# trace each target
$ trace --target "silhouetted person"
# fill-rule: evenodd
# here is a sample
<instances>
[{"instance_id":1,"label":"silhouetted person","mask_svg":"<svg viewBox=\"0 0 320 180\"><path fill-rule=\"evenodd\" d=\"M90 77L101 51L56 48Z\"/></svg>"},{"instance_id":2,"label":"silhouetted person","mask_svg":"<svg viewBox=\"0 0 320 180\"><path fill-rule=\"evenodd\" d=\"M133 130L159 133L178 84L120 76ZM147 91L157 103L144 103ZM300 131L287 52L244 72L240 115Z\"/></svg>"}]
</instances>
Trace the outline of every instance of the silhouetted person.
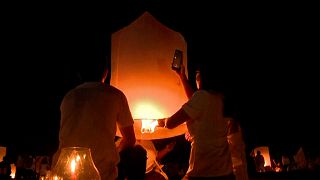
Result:
<instances>
[{"instance_id":1,"label":"silhouetted person","mask_svg":"<svg viewBox=\"0 0 320 180\"><path fill-rule=\"evenodd\" d=\"M18 157L18 159L16 165L16 170L15 179L20 180L34 180L37 178L37 174L34 169L34 160L32 156L30 155L25 154L23 155Z\"/></svg>"},{"instance_id":2,"label":"silhouetted person","mask_svg":"<svg viewBox=\"0 0 320 180\"><path fill-rule=\"evenodd\" d=\"M120 161L118 165L118 175L117 180L144 180L145 176L146 168L147 157L147 153L145 149L140 145L136 145L136 146L128 148L125 149L120 152Z\"/></svg>"},{"instance_id":3,"label":"silhouetted person","mask_svg":"<svg viewBox=\"0 0 320 180\"><path fill-rule=\"evenodd\" d=\"M135 148L128 148L120 153L120 162L118 166L119 168L119 173L117 180L131 179L152 180L158 177L167 178L166 173L162 170L162 166L160 162L166 155L172 151L174 147L176 142L172 139L166 143L164 147L162 147L158 150L155 146L153 140L137 140ZM115 142L118 144L118 141Z\"/></svg>"},{"instance_id":4,"label":"silhouetted person","mask_svg":"<svg viewBox=\"0 0 320 180\"><path fill-rule=\"evenodd\" d=\"M9 160L7 156L5 156L4 155L3 160L4 161L0 162L0 179L7 180L11 179L10 174L11 176L11 165Z\"/></svg>"},{"instance_id":5,"label":"silhouetted person","mask_svg":"<svg viewBox=\"0 0 320 180\"><path fill-rule=\"evenodd\" d=\"M90 148L93 161L99 172L102 180L114 180L117 176L117 165L120 161L119 152L128 148L132 148L136 142L133 126L134 121L133 120L125 94L120 90L106 83L108 72L105 62L92 65L88 62L85 66L82 72L80 72L83 83L79 85L67 92L62 101L60 107L61 113L61 117L59 135L59 147L53 157L52 164L53 169L56 163L62 148L67 147L85 147ZM116 133L116 124L119 127L122 137L119 147L117 149L114 142L114 140Z\"/></svg>"},{"instance_id":6,"label":"silhouetted person","mask_svg":"<svg viewBox=\"0 0 320 180\"><path fill-rule=\"evenodd\" d=\"M189 161L189 167L184 178L185 179L203 179L207 178L214 179L235 179L232 166L231 154L227 138L227 123L224 119L223 109L224 105L223 101L224 93L220 78L215 76L211 76L211 72L215 72L213 70L208 68L206 64L202 64L199 68L196 79L199 90L195 91L186 88L190 87L189 83L185 74L184 67L182 67L180 72L178 72L180 79L184 86L187 95L189 99L178 111L168 118L160 121L165 121L165 127L172 129L185 122L187 125L189 135L189 141L191 141L191 149Z\"/></svg>"},{"instance_id":7,"label":"silhouetted person","mask_svg":"<svg viewBox=\"0 0 320 180\"><path fill-rule=\"evenodd\" d=\"M282 160L281 158L282 162L282 168L283 166L282 170L284 171L288 171L290 163L290 160L288 156L284 155L282 155Z\"/></svg>"},{"instance_id":8,"label":"silhouetted person","mask_svg":"<svg viewBox=\"0 0 320 180\"><path fill-rule=\"evenodd\" d=\"M255 158L256 171L259 172L264 172L265 170L264 166L265 162L265 160L262 154L261 155L261 151L258 150L256 155Z\"/></svg>"}]
</instances>

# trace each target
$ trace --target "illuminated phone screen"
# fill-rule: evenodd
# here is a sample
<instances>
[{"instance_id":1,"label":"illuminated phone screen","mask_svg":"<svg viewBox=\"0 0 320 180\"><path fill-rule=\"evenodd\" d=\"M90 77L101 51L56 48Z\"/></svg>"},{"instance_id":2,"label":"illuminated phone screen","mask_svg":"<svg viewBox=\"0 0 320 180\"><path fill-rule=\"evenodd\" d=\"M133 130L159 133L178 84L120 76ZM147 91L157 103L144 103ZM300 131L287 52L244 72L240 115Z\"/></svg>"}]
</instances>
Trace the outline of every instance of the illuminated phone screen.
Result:
<instances>
[{"instance_id":1,"label":"illuminated phone screen","mask_svg":"<svg viewBox=\"0 0 320 180\"><path fill-rule=\"evenodd\" d=\"M174 55L172 65L172 69L176 70L180 70L182 63L182 51L177 49L176 48Z\"/></svg>"}]
</instances>

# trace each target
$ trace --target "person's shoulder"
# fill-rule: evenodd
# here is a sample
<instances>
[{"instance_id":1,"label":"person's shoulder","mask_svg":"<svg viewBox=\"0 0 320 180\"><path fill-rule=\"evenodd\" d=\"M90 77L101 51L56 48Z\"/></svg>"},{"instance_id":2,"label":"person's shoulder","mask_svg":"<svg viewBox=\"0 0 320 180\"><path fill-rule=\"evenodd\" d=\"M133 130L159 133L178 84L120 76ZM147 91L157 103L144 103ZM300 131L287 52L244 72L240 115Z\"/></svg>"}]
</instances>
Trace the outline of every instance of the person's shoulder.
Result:
<instances>
[{"instance_id":1,"label":"person's shoulder","mask_svg":"<svg viewBox=\"0 0 320 180\"><path fill-rule=\"evenodd\" d=\"M194 92L194 95L198 95L196 96L201 95L206 95L208 92L205 90L198 90Z\"/></svg>"},{"instance_id":2,"label":"person's shoulder","mask_svg":"<svg viewBox=\"0 0 320 180\"><path fill-rule=\"evenodd\" d=\"M113 85L108 85L106 86L108 90L108 91L113 92L113 93L121 96L125 96L124 92L116 87L112 86Z\"/></svg>"},{"instance_id":3,"label":"person's shoulder","mask_svg":"<svg viewBox=\"0 0 320 180\"><path fill-rule=\"evenodd\" d=\"M205 90L197 90L196 92L195 90L194 96L206 97L220 95L217 93Z\"/></svg>"},{"instance_id":4,"label":"person's shoulder","mask_svg":"<svg viewBox=\"0 0 320 180\"><path fill-rule=\"evenodd\" d=\"M204 101L202 100L208 99L209 95L205 90L198 90L196 91L195 91L190 100L191 101Z\"/></svg>"},{"instance_id":5,"label":"person's shoulder","mask_svg":"<svg viewBox=\"0 0 320 180\"><path fill-rule=\"evenodd\" d=\"M107 85L106 87L110 89L109 90L119 93L123 93L121 90L116 87L115 87L111 85Z\"/></svg>"}]
</instances>

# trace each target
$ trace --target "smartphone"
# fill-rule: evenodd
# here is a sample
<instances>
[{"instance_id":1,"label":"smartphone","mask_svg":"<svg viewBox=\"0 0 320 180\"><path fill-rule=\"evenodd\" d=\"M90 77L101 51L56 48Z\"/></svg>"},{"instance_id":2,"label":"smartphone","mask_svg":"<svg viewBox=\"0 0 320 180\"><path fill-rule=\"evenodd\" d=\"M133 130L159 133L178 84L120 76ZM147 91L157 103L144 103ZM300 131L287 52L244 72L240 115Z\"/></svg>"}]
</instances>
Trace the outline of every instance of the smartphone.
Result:
<instances>
[{"instance_id":1,"label":"smartphone","mask_svg":"<svg viewBox=\"0 0 320 180\"><path fill-rule=\"evenodd\" d=\"M182 62L183 52L180 50L176 49L174 55L172 63L172 69L175 70L180 70L181 68Z\"/></svg>"}]
</instances>

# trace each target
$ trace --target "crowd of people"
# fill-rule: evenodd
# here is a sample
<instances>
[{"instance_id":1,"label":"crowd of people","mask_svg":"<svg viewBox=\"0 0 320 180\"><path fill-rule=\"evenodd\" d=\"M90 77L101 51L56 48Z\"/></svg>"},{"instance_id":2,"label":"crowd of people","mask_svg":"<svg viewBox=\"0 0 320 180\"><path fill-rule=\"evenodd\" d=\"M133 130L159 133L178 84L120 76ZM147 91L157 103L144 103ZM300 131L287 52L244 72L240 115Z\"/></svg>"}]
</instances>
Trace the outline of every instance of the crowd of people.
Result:
<instances>
[{"instance_id":1,"label":"crowd of people","mask_svg":"<svg viewBox=\"0 0 320 180\"><path fill-rule=\"evenodd\" d=\"M108 68L102 63L92 67L88 66L87 71L83 72L81 77L83 83L70 90L64 97L60 105L61 115L58 148L51 159L47 158L43 159L43 168L36 174L31 174L35 177L44 176L48 170L54 168L62 149L68 147L89 147L92 153L93 161L98 170L102 180L147 179L190 179L248 180L247 157L245 152L246 146L243 139L241 126L235 117L224 117L224 93L222 85L219 79L213 80L209 78L211 70L205 65L199 65L196 74L197 89L193 89L185 73L185 68L182 64L181 69L175 70L183 85L188 101L170 117L158 120L158 125L165 128L172 129L183 123L187 124L187 131L184 135L162 140L137 140L133 128L134 121L131 114L126 96L122 91L105 82L108 77ZM265 172L265 160L261 152L257 151L253 158L256 172ZM9 163L5 157L0 167L0 177L7 177L10 172ZM32 161L27 161L29 168L21 168L17 162L17 174L28 174L21 171L31 169ZM289 158L284 156L282 162L284 171L288 170ZM187 152L187 157L183 157L181 161L177 162L177 157L182 156L183 152ZM116 137L116 126L119 127L122 137ZM174 154L174 161L170 161L170 154Z\"/></svg>"},{"instance_id":2,"label":"crowd of people","mask_svg":"<svg viewBox=\"0 0 320 180\"><path fill-rule=\"evenodd\" d=\"M236 117L224 115L224 87L219 79L212 79L211 71L206 65L200 64L196 72L196 84L197 88L193 88L186 75L184 66L175 70L184 88L188 101L170 117L158 120L158 126L165 128L172 129L183 123L187 124L187 132L183 135L165 139L155 140L144 140L136 139L133 126L134 122L131 114L126 96L122 91L105 82L109 75L107 66L103 63L88 67L80 74L83 82L65 94L60 106L61 113L58 148L52 157L43 158L38 164L39 168L35 168L35 159L28 156L18 158L16 165L16 178L33 179L43 177L54 168L62 149L68 147L89 147L92 154L93 161L99 172L101 179L105 180L144 179L161 179L165 180L172 179L182 179L186 180L201 179L248 180L250 168L247 163L246 148L240 124ZM265 159L259 150L251 156L256 172L266 172ZM10 162L5 156L0 165L0 179L10 179L11 169ZM293 170L289 157L284 155L279 163L275 163L274 168L283 171ZM120 128L121 138L116 136L116 127Z\"/></svg>"}]
</instances>

